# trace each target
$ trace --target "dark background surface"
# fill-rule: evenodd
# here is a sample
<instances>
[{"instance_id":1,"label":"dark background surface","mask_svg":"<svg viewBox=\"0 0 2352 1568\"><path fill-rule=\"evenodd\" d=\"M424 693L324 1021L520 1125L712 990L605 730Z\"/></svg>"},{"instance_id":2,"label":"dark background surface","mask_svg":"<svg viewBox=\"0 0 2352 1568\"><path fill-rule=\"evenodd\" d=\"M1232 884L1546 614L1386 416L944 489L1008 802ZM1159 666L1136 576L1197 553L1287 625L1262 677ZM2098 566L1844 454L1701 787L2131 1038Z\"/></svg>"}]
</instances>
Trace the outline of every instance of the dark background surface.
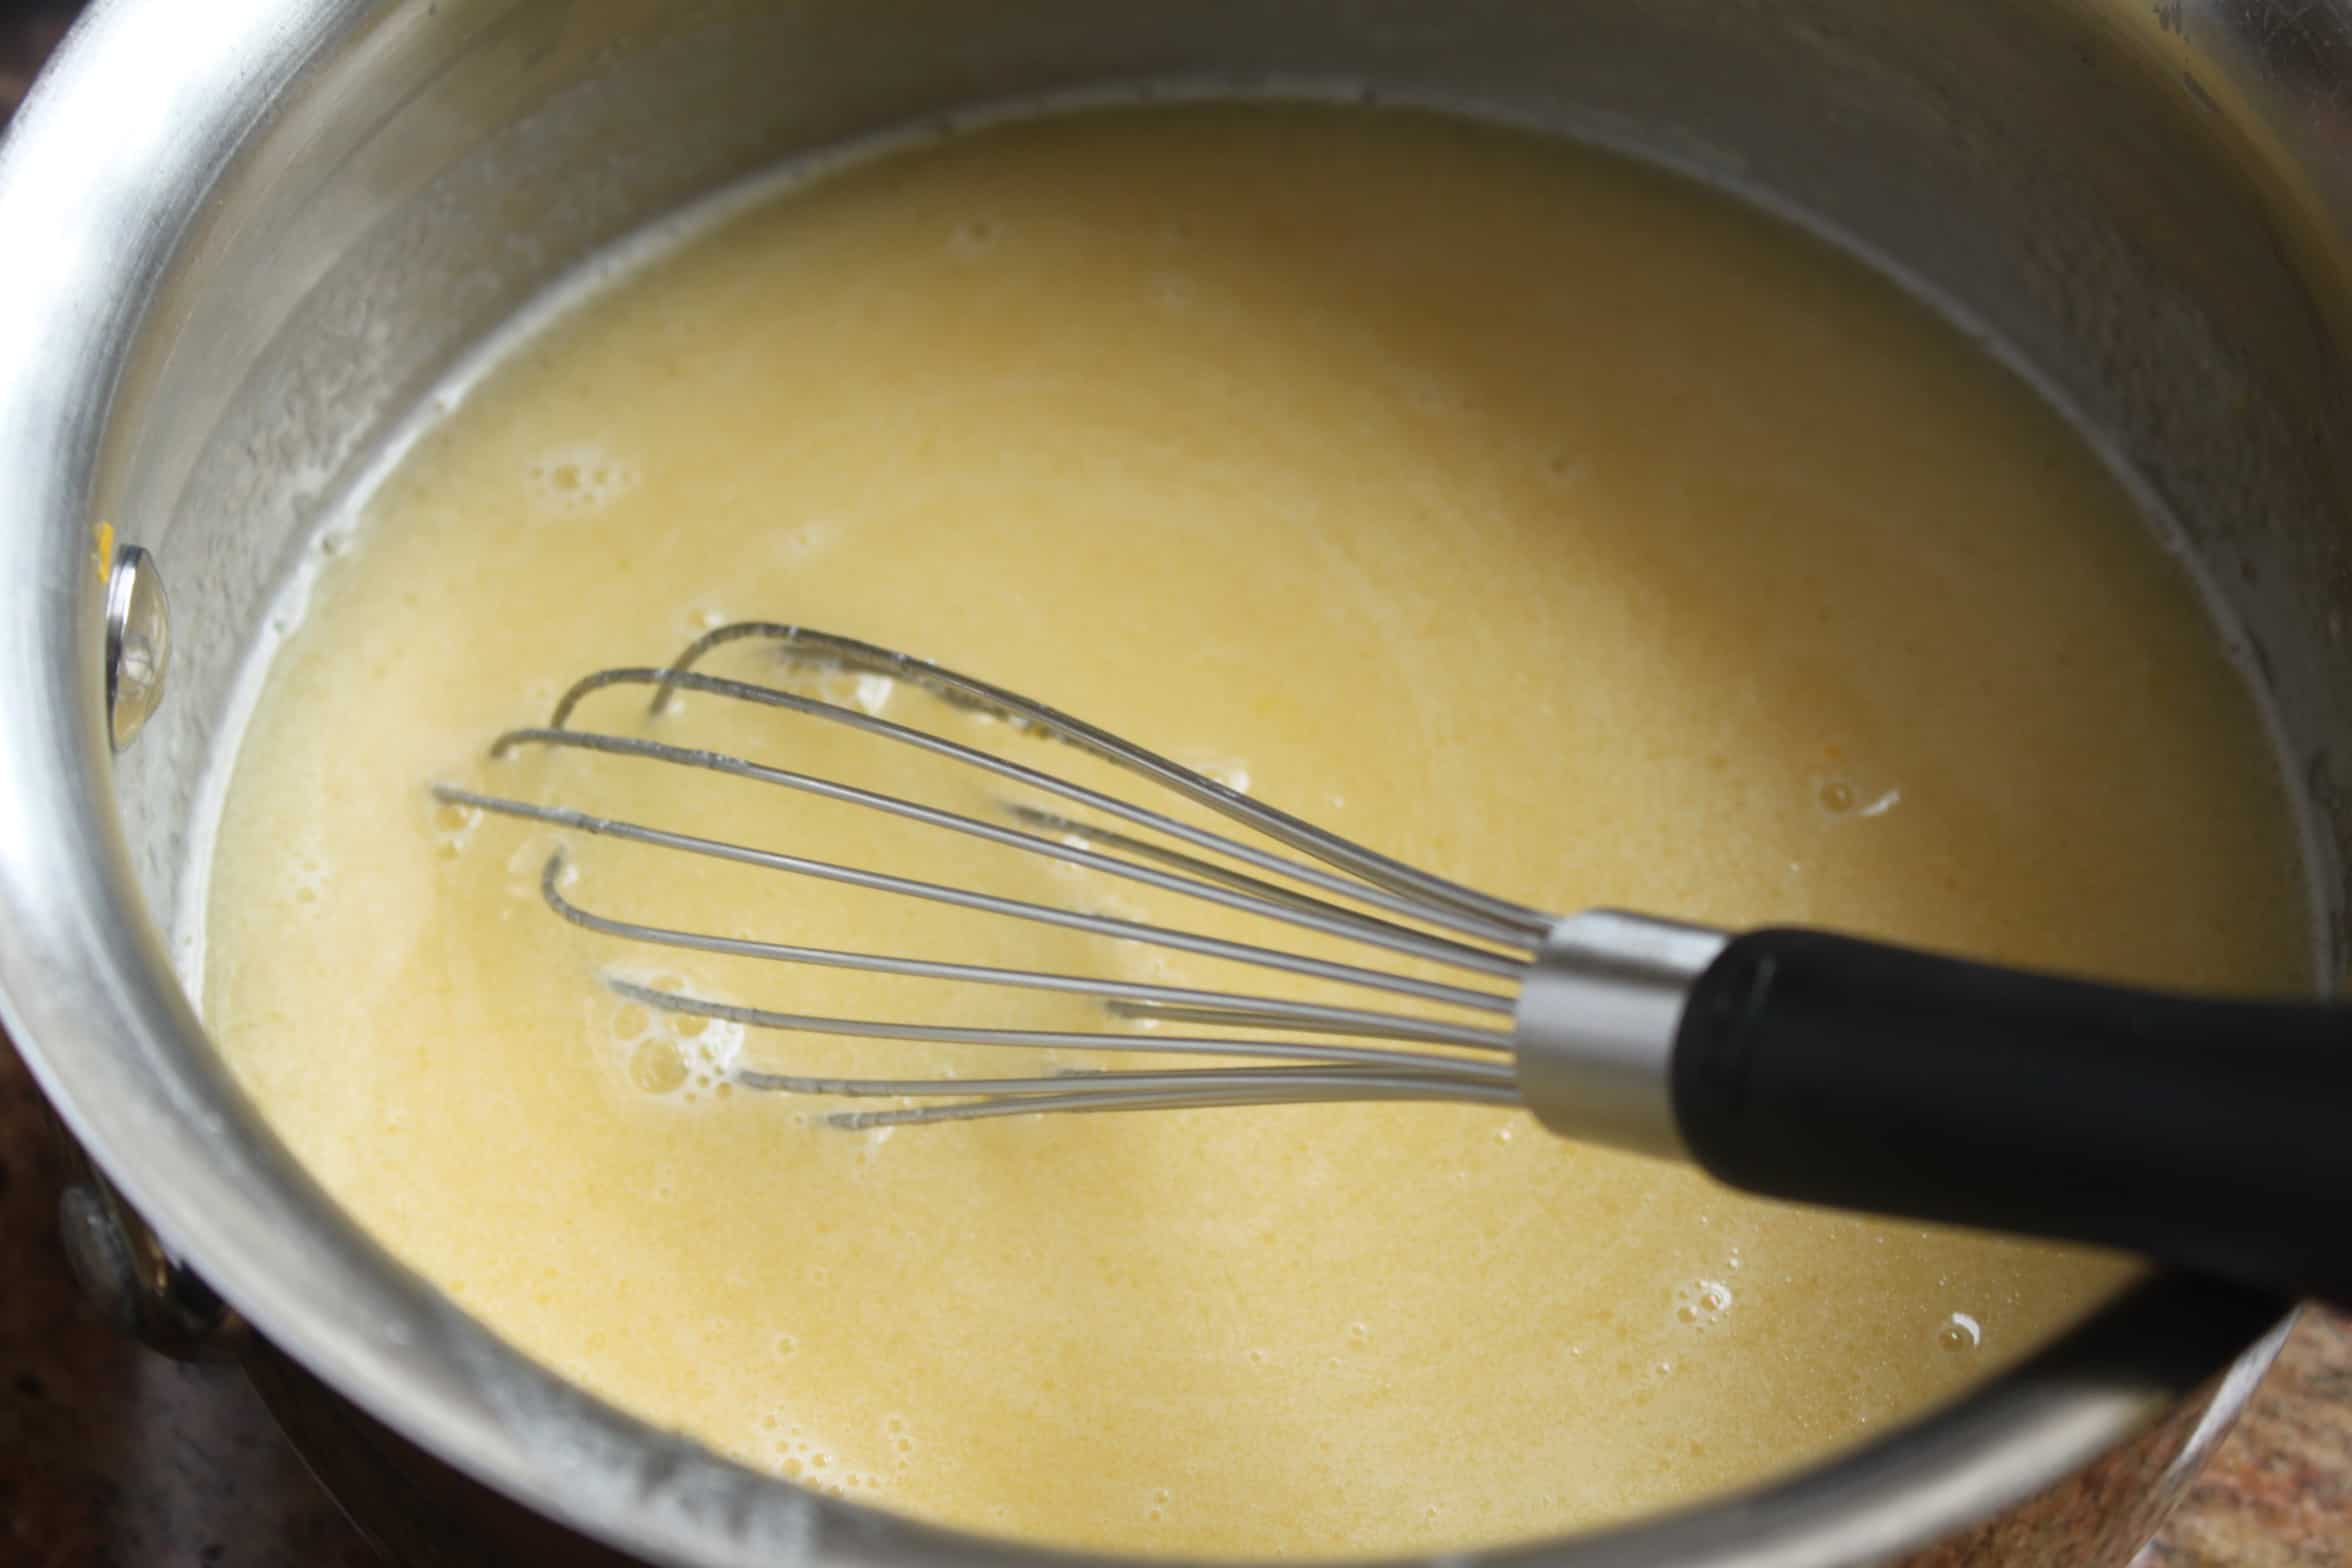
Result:
<instances>
[{"instance_id":1,"label":"dark background surface","mask_svg":"<svg viewBox=\"0 0 2352 1568\"><path fill-rule=\"evenodd\" d=\"M66 1170L32 1082L10 1048L0 1041L0 1564L8 1568L361 1568L375 1558L304 1468L235 1368L178 1366L134 1347L96 1319L70 1281L56 1237L55 1208ZM2352 1568L2352 1318L2308 1311L2243 1419L2199 1477L2188 1501L2132 1568ZM5 121L77 7L48 0L0 0L0 123ZM3 235L0 245L39 244L40 236Z\"/></svg>"}]
</instances>

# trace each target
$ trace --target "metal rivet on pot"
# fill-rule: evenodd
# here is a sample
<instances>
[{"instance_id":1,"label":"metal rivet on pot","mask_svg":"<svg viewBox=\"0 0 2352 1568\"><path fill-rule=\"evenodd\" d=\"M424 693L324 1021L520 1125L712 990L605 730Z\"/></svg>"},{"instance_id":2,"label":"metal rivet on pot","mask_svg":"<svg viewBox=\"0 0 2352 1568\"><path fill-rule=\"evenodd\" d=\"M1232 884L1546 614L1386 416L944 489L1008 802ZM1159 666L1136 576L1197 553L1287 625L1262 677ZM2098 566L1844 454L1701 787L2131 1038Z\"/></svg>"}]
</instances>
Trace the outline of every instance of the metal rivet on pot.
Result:
<instances>
[{"instance_id":1,"label":"metal rivet on pot","mask_svg":"<svg viewBox=\"0 0 2352 1568\"><path fill-rule=\"evenodd\" d=\"M170 654L168 604L154 558L137 545L124 545L117 550L107 586L105 667L107 708L112 745L118 752L132 742L162 701Z\"/></svg>"},{"instance_id":2,"label":"metal rivet on pot","mask_svg":"<svg viewBox=\"0 0 2352 1568\"><path fill-rule=\"evenodd\" d=\"M243 1318L165 1248L149 1227L75 1145L69 1145L69 1157L81 1168L82 1178L65 1185L58 1203L59 1235L69 1268L89 1301L113 1327L163 1355L186 1362L234 1359L244 1348L249 1334Z\"/></svg>"},{"instance_id":3,"label":"metal rivet on pot","mask_svg":"<svg viewBox=\"0 0 2352 1568\"><path fill-rule=\"evenodd\" d=\"M76 1183L65 1188L60 1195L58 1218L60 1238L68 1266L88 1299L119 1332L136 1334L139 1323L139 1275L130 1248L105 1211L104 1203L91 1187Z\"/></svg>"}]
</instances>

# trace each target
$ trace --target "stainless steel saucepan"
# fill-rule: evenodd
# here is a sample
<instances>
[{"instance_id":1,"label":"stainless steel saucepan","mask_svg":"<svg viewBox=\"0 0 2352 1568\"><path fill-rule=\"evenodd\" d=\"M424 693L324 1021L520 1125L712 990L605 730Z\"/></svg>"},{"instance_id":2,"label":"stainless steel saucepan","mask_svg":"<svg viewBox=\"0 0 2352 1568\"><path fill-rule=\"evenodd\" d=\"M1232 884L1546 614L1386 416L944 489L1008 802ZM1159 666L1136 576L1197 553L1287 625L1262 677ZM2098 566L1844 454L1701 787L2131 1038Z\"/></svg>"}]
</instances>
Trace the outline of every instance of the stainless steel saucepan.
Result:
<instances>
[{"instance_id":1,"label":"stainless steel saucepan","mask_svg":"<svg viewBox=\"0 0 2352 1568\"><path fill-rule=\"evenodd\" d=\"M0 158L0 1017L93 1164L63 1216L76 1265L102 1301L153 1343L238 1352L363 1523L417 1562L626 1558L676 1564L959 1564L1027 1559L1013 1547L915 1526L748 1471L606 1408L523 1360L358 1233L295 1164L225 1075L187 996L205 830L276 590L317 555L320 524L435 380L560 273L662 214L776 161L1032 99L1177 91L1390 98L1462 109L1622 148L1786 213L1898 276L2006 358L2107 453L2157 531L2194 569L2265 702L2305 819L2321 974L2345 970L2352 831L2352 461L2343 324L2352 312L2352 0L1651 0L1641 6L1533 0L1003 0L986 8L825 0L101 0L24 106ZM2171 1277L2134 1291L2062 1344L1948 1410L1792 1480L1652 1522L1495 1555L1565 1568L1799 1568L1947 1560L1997 1539L2021 1561L2094 1561L2127 1547L2262 1367L2285 1304ZM2094 1486L2066 1479L2111 1449Z\"/></svg>"}]
</instances>

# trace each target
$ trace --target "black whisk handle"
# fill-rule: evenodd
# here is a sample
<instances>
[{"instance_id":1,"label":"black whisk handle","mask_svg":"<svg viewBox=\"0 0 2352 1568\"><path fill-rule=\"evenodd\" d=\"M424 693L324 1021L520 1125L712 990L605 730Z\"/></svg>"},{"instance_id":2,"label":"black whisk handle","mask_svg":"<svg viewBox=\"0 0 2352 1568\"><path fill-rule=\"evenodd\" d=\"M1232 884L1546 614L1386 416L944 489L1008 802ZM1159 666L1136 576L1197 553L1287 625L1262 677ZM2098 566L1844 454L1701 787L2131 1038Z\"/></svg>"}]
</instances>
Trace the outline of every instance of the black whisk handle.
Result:
<instances>
[{"instance_id":1,"label":"black whisk handle","mask_svg":"<svg viewBox=\"0 0 2352 1568\"><path fill-rule=\"evenodd\" d=\"M1719 1179L1755 1194L1915 1219L2129 1249L2172 1264L2284 1293L2352 1305L2352 1007L2166 995L2023 972L1814 931L1765 929L1734 938L1697 978L1681 1018L1669 1066L1675 1119L1692 1155Z\"/></svg>"}]
</instances>

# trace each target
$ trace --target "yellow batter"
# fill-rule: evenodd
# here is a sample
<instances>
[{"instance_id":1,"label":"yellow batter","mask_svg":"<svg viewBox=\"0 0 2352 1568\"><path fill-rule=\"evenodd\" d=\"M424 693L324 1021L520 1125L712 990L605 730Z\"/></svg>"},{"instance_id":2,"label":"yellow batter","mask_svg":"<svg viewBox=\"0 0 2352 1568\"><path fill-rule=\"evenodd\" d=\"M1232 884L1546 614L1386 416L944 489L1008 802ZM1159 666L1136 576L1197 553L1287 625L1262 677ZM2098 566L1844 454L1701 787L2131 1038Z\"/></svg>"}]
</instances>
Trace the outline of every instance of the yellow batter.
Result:
<instances>
[{"instance_id":1,"label":"yellow batter","mask_svg":"<svg viewBox=\"0 0 2352 1568\"><path fill-rule=\"evenodd\" d=\"M2070 435L1952 331L1818 246L1683 185L1551 144L1405 115L1230 108L1109 115L996 130L864 166L753 214L601 298L478 389L387 485L272 675L228 799L211 896L205 1009L244 1084L333 1193L389 1245L522 1347L622 1405L805 1483L942 1521L1065 1545L1256 1556L1404 1552L1588 1526L1781 1472L1932 1404L2027 1349L2119 1281L2120 1263L1746 1202L1682 1170L1554 1141L1521 1114L1452 1108L1313 1108L1004 1122L882 1135L823 1130L798 1102L718 1086L726 1060L922 1070L936 1053L663 1024L598 988L599 966L766 1005L1070 1024L1073 1012L626 947L565 929L536 900L552 832L433 806L425 783L456 778L861 863L904 846L885 828L605 760L482 762L483 743L593 666L661 660L717 618L794 619L920 652L1089 716L1390 852L1540 907L1619 904L1726 924L1806 920L2108 975L2247 989L2305 985L2305 926L2286 809L2251 705L2182 580ZM573 896L606 912L748 935L1217 983L1211 966L882 907L833 890L584 842ZM869 767L799 729L692 700L672 731L815 766ZM1107 887L936 845L923 870L1114 908Z\"/></svg>"}]
</instances>

